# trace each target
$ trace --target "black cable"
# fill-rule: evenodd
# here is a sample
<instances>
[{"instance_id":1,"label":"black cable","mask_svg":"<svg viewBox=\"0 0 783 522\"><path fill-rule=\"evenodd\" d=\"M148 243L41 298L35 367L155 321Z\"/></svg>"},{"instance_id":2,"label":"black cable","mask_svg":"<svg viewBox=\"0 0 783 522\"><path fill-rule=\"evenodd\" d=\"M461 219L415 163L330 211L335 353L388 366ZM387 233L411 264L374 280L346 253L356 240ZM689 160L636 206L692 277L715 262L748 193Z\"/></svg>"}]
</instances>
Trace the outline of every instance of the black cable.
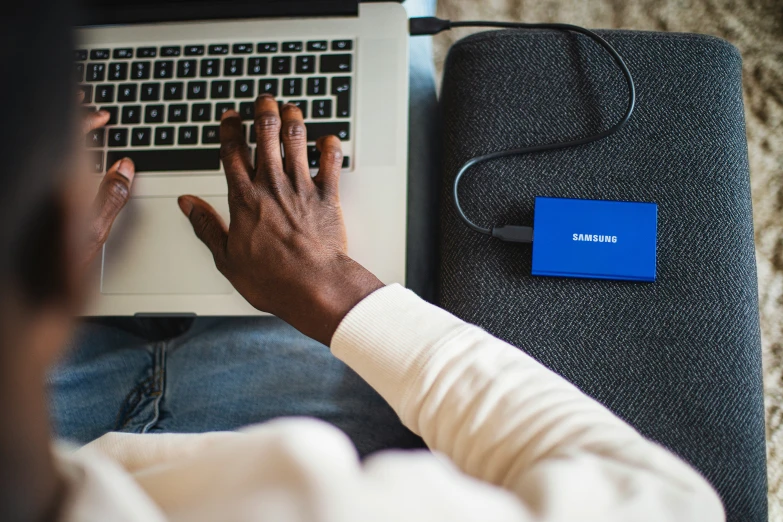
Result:
<instances>
[{"instance_id":1,"label":"black cable","mask_svg":"<svg viewBox=\"0 0 783 522\"><path fill-rule=\"evenodd\" d=\"M546 29L575 32L587 36L606 50L620 69L626 80L629 92L629 102L624 116L613 126L601 132L571 141L531 146L490 153L470 159L460 168L454 180L453 193L454 204L459 216L468 227L480 233L489 235L506 241L521 242L532 242L532 227L510 226L484 228L477 225L466 216L459 202L458 189L459 183L465 172L475 165L491 160L509 156L549 151L582 145L600 140L613 134L622 128L629 121L635 106L635 86L631 74L619 53L603 38L594 32L585 28L569 24L553 23L526 23L479 21L453 22L433 17L424 18L411 18L410 23L410 35L432 35L448 29L460 27L486 27L520 29Z\"/></svg>"}]
</instances>

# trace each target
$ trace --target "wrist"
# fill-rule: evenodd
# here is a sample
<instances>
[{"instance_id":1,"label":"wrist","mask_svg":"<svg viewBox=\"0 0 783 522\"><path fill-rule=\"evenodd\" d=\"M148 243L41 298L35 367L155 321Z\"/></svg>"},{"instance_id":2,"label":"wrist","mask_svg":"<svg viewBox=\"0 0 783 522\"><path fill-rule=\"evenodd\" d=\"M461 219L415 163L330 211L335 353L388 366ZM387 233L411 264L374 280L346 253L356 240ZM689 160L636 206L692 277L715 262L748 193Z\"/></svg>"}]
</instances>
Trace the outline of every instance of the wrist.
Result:
<instances>
[{"instance_id":1,"label":"wrist","mask_svg":"<svg viewBox=\"0 0 783 522\"><path fill-rule=\"evenodd\" d=\"M341 256L320 276L318 283L307 289L306 306L291 318L281 317L308 336L328 346L337 328L347 314L364 299L377 290L385 286L378 278L358 263L346 256Z\"/></svg>"}]
</instances>

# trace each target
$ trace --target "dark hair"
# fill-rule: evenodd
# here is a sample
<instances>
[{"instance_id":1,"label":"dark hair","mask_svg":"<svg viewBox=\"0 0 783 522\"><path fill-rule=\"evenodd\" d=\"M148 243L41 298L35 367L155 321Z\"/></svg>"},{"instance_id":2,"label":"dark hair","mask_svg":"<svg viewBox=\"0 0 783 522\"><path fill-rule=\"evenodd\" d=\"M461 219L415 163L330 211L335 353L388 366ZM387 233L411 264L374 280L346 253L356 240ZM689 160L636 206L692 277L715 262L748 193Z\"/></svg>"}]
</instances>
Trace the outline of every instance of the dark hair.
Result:
<instances>
[{"instance_id":1,"label":"dark hair","mask_svg":"<svg viewBox=\"0 0 783 522\"><path fill-rule=\"evenodd\" d=\"M10 283L17 284L30 299L39 299L58 291L64 275L61 266L63 247L62 210L58 204L57 192L63 182L75 137L76 92L74 78L71 23L73 16L70 2L57 0L25 0L15 4L11 12L4 13L0 22L0 65L4 72L0 90L5 115L0 131L0 285L0 289L6 289Z\"/></svg>"}]
</instances>

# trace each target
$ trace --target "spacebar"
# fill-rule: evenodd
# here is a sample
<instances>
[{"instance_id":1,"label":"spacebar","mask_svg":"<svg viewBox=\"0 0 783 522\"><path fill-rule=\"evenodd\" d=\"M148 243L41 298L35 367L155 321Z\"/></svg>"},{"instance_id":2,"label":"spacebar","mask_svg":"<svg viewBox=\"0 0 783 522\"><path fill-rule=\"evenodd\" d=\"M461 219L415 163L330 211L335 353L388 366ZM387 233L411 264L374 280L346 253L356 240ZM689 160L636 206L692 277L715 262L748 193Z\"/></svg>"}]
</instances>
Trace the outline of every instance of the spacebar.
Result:
<instances>
[{"instance_id":1,"label":"spacebar","mask_svg":"<svg viewBox=\"0 0 783 522\"><path fill-rule=\"evenodd\" d=\"M145 172L162 171L166 172L187 171L219 170L220 166L219 148L200 148L198 149L191 149L109 150L106 165L112 165L121 158L129 157L134 161L137 172Z\"/></svg>"}]
</instances>

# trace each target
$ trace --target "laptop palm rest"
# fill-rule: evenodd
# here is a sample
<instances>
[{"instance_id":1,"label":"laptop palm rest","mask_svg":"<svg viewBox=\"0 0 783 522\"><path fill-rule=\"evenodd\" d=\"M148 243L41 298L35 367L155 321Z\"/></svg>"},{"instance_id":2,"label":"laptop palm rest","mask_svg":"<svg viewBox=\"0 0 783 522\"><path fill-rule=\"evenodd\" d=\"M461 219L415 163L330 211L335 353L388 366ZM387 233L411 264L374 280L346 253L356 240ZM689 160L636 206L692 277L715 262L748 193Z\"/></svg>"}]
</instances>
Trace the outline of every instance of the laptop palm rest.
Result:
<instances>
[{"instance_id":1,"label":"laptop palm rest","mask_svg":"<svg viewBox=\"0 0 783 522\"><path fill-rule=\"evenodd\" d=\"M161 295L184 294L229 294L233 292L232 286L215 268L211 253L196 237L189 222L180 210L175 197L142 197L132 199L120 215L104 248L101 290L102 294L154 294ZM204 197L221 214L228 224L228 211L226 196Z\"/></svg>"}]
</instances>

